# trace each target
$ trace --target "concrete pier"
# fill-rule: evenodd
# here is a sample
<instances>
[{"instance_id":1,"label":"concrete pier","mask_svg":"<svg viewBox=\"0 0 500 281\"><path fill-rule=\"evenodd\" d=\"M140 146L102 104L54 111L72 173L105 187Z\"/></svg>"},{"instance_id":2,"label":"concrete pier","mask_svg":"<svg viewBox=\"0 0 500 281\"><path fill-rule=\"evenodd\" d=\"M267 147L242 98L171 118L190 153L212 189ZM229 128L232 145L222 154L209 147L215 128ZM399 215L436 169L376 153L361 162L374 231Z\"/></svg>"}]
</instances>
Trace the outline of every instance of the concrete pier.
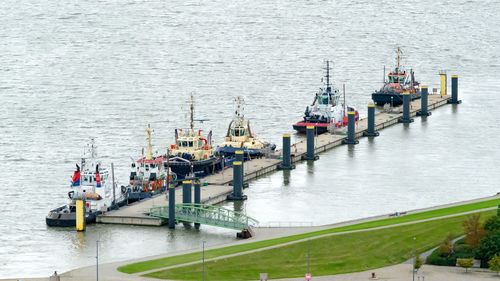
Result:
<instances>
[{"instance_id":1,"label":"concrete pier","mask_svg":"<svg viewBox=\"0 0 500 281\"><path fill-rule=\"evenodd\" d=\"M130 224L143 225L154 225L158 226L166 223L162 219L149 217L149 208L156 206L170 205L165 195L161 194L149 199L146 199L120 208L120 209L107 212L97 217L97 222L104 223ZM233 192L233 187L229 185L233 178L233 167L228 167L222 172L202 178L201 194L200 202L203 204L214 204L222 202L226 200L227 196ZM268 158L254 159L245 163L245 168L243 178L246 181L256 178L277 170L282 161L280 158L282 151L277 151ZM315 154L322 152L341 145L346 136L344 135L326 133L315 137ZM393 125L398 124L398 119L402 116L401 107L396 107L393 112L382 112L375 115L374 131L380 130ZM301 160L302 156L307 154L307 145L306 141L302 141L291 146L288 142L288 149L290 157L290 165ZM447 95L437 95L428 95L428 109L429 111L447 104L447 102L451 97ZM356 139L362 137L364 132L368 129L368 120L365 118L359 120L355 127L354 136ZM179 187L174 190L169 189L169 199L175 198L176 202L182 202L183 195L182 188ZM416 100L411 102L409 113L410 118L416 115L417 111L421 110L421 100ZM290 140L289 134L287 139Z\"/></svg>"}]
</instances>

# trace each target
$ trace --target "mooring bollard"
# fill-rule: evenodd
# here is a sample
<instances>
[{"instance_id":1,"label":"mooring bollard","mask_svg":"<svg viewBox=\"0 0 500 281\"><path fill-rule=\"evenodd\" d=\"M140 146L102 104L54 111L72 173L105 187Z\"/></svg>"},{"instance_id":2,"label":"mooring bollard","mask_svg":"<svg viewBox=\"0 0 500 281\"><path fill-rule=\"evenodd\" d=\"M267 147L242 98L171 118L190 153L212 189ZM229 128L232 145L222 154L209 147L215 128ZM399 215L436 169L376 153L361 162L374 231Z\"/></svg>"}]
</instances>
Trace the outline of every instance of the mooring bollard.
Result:
<instances>
[{"instance_id":1,"label":"mooring bollard","mask_svg":"<svg viewBox=\"0 0 500 281\"><path fill-rule=\"evenodd\" d=\"M428 111L428 86L422 86L421 89L421 109L415 114L418 116L430 116L431 114L432 113Z\"/></svg>"},{"instance_id":2,"label":"mooring bollard","mask_svg":"<svg viewBox=\"0 0 500 281\"><path fill-rule=\"evenodd\" d=\"M243 200L247 199L247 195L243 195L243 180L241 175L242 162L238 161L234 161L236 162L233 162L233 193L227 196L228 201L229 200Z\"/></svg>"},{"instance_id":3,"label":"mooring bollard","mask_svg":"<svg viewBox=\"0 0 500 281\"><path fill-rule=\"evenodd\" d=\"M194 184L194 203L197 204L201 204L201 184L199 180L196 180ZM199 228L200 224L199 223L195 223L195 228ZM197 212L198 214L198 211Z\"/></svg>"},{"instance_id":4,"label":"mooring bollard","mask_svg":"<svg viewBox=\"0 0 500 281\"><path fill-rule=\"evenodd\" d=\"M400 123L410 123L414 121L411 117L410 119L410 105L411 99L410 92L407 92L403 93L403 116L397 121Z\"/></svg>"},{"instance_id":5,"label":"mooring bollard","mask_svg":"<svg viewBox=\"0 0 500 281\"><path fill-rule=\"evenodd\" d=\"M85 213L85 200L81 199L77 200L76 201L76 231L80 232L86 230Z\"/></svg>"},{"instance_id":6,"label":"mooring bollard","mask_svg":"<svg viewBox=\"0 0 500 281\"><path fill-rule=\"evenodd\" d=\"M459 100L458 99L458 77L457 75L453 75L451 79L452 85L452 96L451 100L448 100L448 103L451 104L459 104L463 101Z\"/></svg>"},{"instance_id":7,"label":"mooring bollard","mask_svg":"<svg viewBox=\"0 0 500 281\"><path fill-rule=\"evenodd\" d=\"M175 186L169 186L168 190L169 192L169 212L168 227L172 229L176 228L175 227Z\"/></svg>"},{"instance_id":8,"label":"mooring bollard","mask_svg":"<svg viewBox=\"0 0 500 281\"><path fill-rule=\"evenodd\" d=\"M315 155L314 138L315 138L314 133L315 126L308 126L306 127L307 141L307 151L305 157L303 154L302 159L305 160L315 160L319 159L319 156Z\"/></svg>"},{"instance_id":9,"label":"mooring bollard","mask_svg":"<svg viewBox=\"0 0 500 281\"><path fill-rule=\"evenodd\" d=\"M367 123L368 121L367 131L366 129L363 133L363 136L373 136L371 137L379 136L379 132L376 132L375 129L375 105L373 104L369 104L368 107L368 118Z\"/></svg>"},{"instance_id":10,"label":"mooring bollard","mask_svg":"<svg viewBox=\"0 0 500 281\"><path fill-rule=\"evenodd\" d=\"M290 170L295 168L295 165L292 165L291 162L290 140L290 134L284 134L283 137L283 150L282 148L283 154L283 159L282 163L278 165L278 169L283 170Z\"/></svg>"},{"instance_id":11,"label":"mooring bollard","mask_svg":"<svg viewBox=\"0 0 500 281\"><path fill-rule=\"evenodd\" d=\"M192 196L191 192L192 186L192 181L190 180L186 180L188 181L183 181L183 203L192 203Z\"/></svg>"},{"instance_id":12,"label":"mooring bollard","mask_svg":"<svg viewBox=\"0 0 500 281\"><path fill-rule=\"evenodd\" d=\"M342 143L345 144L357 144L360 142L359 141L355 139L355 112L353 111L349 111L348 114L348 126L347 139L342 140Z\"/></svg>"}]
</instances>

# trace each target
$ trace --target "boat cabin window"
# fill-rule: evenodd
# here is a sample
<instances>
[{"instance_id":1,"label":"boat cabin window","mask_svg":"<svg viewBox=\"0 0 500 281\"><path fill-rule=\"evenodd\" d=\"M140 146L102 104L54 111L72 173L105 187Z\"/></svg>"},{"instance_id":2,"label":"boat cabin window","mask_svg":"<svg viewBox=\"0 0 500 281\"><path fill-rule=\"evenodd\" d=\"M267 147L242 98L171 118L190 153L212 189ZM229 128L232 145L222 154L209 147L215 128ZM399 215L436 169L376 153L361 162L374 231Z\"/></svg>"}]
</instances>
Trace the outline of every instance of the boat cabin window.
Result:
<instances>
[{"instance_id":1,"label":"boat cabin window","mask_svg":"<svg viewBox=\"0 0 500 281\"><path fill-rule=\"evenodd\" d=\"M243 127L236 127L233 129L231 129L231 132L233 136L235 136L239 137L240 136L244 136L245 134L245 128Z\"/></svg>"},{"instance_id":2,"label":"boat cabin window","mask_svg":"<svg viewBox=\"0 0 500 281\"><path fill-rule=\"evenodd\" d=\"M182 147L187 147L187 141L182 141Z\"/></svg>"},{"instance_id":3,"label":"boat cabin window","mask_svg":"<svg viewBox=\"0 0 500 281\"><path fill-rule=\"evenodd\" d=\"M328 105L329 103L329 98L327 94L323 95L322 94L319 98L319 104Z\"/></svg>"},{"instance_id":4,"label":"boat cabin window","mask_svg":"<svg viewBox=\"0 0 500 281\"><path fill-rule=\"evenodd\" d=\"M188 145L189 147L193 147L193 141L188 141Z\"/></svg>"}]
</instances>

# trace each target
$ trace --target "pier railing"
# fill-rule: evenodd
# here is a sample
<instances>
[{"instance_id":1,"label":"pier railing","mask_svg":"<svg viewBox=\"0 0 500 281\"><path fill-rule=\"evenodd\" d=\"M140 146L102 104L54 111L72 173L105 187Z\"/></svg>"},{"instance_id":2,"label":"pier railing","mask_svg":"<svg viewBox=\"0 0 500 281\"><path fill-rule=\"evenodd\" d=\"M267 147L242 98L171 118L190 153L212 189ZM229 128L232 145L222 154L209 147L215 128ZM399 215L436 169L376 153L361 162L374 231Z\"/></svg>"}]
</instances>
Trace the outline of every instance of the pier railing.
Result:
<instances>
[{"instance_id":1,"label":"pier railing","mask_svg":"<svg viewBox=\"0 0 500 281\"><path fill-rule=\"evenodd\" d=\"M217 206L193 203L175 204L175 220L178 222L188 222L204 224L238 230L250 229L258 225L258 221L242 213ZM150 208L150 216L165 218L169 219L169 206L161 206Z\"/></svg>"}]
</instances>

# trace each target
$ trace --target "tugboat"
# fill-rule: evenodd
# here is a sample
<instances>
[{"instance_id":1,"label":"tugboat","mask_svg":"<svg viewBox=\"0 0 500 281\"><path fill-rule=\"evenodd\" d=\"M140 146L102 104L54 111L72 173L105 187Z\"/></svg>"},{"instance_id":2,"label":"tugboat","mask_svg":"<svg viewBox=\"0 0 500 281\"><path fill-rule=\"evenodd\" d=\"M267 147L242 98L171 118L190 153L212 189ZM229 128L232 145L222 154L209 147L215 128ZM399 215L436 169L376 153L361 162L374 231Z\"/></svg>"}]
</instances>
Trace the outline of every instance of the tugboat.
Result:
<instances>
[{"instance_id":1,"label":"tugboat","mask_svg":"<svg viewBox=\"0 0 500 281\"><path fill-rule=\"evenodd\" d=\"M149 123L146 129L148 143L147 146L146 156L139 159L131 164L130 181L130 185L122 188L125 188L128 194L128 203L146 198L150 198L155 194L163 192L170 183L176 180L176 174L171 172L168 163L168 158L165 156L154 157L152 152L151 135L152 131Z\"/></svg>"},{"instance_id":2,"label":"tugboat","mask_svg":"<svg viewBox=\"0 0 500 281\"><path fill-rule=\"evenodd\" d=\"M76 205L75 200L81 198L85 199L85 220L87 224L95 222L97 216L103 212L116 208L126 203L126 194L117 186L116 181L108 169L103 167L101 163L97 158L97 147L95 146L94 139L91 139L81 159L81 167L76 163L76 170L74 173L71 184L71 191L68 192L68 203L60 207L50 211L46 218L46 224L49 226L55 226L68 227L76 225Z\"/></svg>"},{"instance_id":3,"label":"tugboat","mask_svg":"<svg viewBox=\"0 0 500 281\"><path fill-rule=\"evenodd\" d=\"M214 154L214 150L212 144L212 132L210 131L206 138L202 135L202 130L195 131L194 126L194 102L193 93L191 93L190 110L190 129L184 131L181 129L175 131L175 135L176 143L171 145L171 154L169 157L169 165L173 173L176 173L179 179L183 179L189 175L201 177L211 174L223 168L221 159Z\"/></svg>"},{"instance_id":4,"label":"tugboat","mask_svg":"<svg viewBox=\"0 0 500 281\"><path fill-rule=\"evenodd\" d=\"M236 151L239 150L243 150L244 160L261 157L265 154L266 150L270 152L276 148L276 145L262 141L253 134L250 127L250 121L244 119L243 109L244 99L238 96L235 100L236 107L234 119L230 122L226 136L222 144L218 145L215 151L217 155L221 155L228 159L233 158Z\"/></svg>"},{"instance_id":5,"label":"tugboat","mask_svg":"<svg viewBox=\"0 0 500 281\"><path fill-rule=\"evenodd\" d=\"M401 105L403 102L403 92L409 92L412 100L420 98L421 96L419 85L419 82L415 81L414 73L411 69L409 74L401 67L400 61L402 52L399 46L397 50L396 67L393 72L389 72L387 81L384 76L384 85L379 91L375 91L372 95L372 100L378 105L390 104L393 106Z\"/></svg>"},{"instance_id":6,"label":"tugboat","mask_svg":"<svg viewBox=\"0 0 500 281\"><path fill-rule=\"evenodd\" d=\"M326 88L320 88L318 94L317 92L311 107L307 106L302 120L293 125L293 128L300 133L305 134L307 126L315 126L315 134L321 134L326 132L330 129L336 127L344 127L347 123L347 112L355 111L355 120L357 121L359 117L358 111L353 106L348 106L346 111L345 100L345 93L344 96L344 101L341 101L338 89L333 89L330 83L330 72L329 61L326 61Z\"/></svg>"}]
</instances>

